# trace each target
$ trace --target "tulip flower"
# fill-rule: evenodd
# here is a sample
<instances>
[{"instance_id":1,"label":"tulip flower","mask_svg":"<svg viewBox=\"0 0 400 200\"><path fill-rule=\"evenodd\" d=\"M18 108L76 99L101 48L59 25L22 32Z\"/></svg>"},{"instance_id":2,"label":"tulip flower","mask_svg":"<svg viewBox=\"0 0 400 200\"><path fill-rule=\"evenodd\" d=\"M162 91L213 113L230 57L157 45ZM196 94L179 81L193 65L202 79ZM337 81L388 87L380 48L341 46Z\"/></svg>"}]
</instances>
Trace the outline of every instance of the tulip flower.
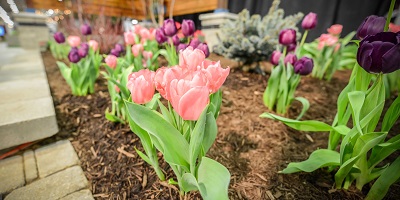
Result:
<instances>
[{"instance_id":1,"label":"tulip flower","mask_svg":"<svg viewBox=\"0 0 400 200\"><path fill-rule=\"evenodd\" d=\"M288 46L291 44L297 43L296 42L296 31L293 29L285 29L281 31L279 35L279 42L281 45Z\"/></svg>"},{"instance_id":2,"label":"tulip flower","mask_svg":"<svg viewBox=\"0 0 400 200\"><path fill-rule=\"evenodd\" d=\"M199 39L196 38L192 38L190 41L189 46L194 47L192 48L197 48L198 46L201 42L200 43Z\"/></svg>"},{"instance_id":3,"label":"tulip flower","mask_svg":"<svg viewBox=\"0 0 400 200\"><path fill-rule=\"evenodd\" d=\"M311 12L305 16L303 20L301 25L303 29L308 30L312 29L316 27L318 21L317 18L317 14L312 12Z\"/></svg>"},{"instance_id":4,"label":"tulip flower","mask_svg":"<svg viewBox=\"0 0 400 200\"><path fill-rule=\"evenodd\" d=\"M287 46L287 52L291 52L295 50L297 46L297 45L298 44L294 43Z\"/></svg>"},{"instance_id":5,"label":"tulip flower","mask_svg":"<svg viewBox=\"0 0 400 200\"><path fill-rule=\"evenodd\" d=\"M340 35L342 31L343 27L343 26L339 24L335 24L333 25L329 28L327 30L328 33L334 35Z\"/></svg>"},{"instance_id":6,"label":"tulip flower","mask_svg":"<svg viewBox=\"0 0 400 200\"><path fill-rule=\"evenodd\" d=\"M297 74L303 75L307 75L311 73L313 69L314 64L312 59L307 57L302 57L297 61L295 62L294 67L294 72Z\"/></svg>"},{"instance_id":7,"label":"tulip flower","mask_svg":"<svg viewBox=\"0 0 400 200\"><path fill-rule=\"evenodd\" d=\"M205 43L201 43L197 46L197 50L198 49L202 50L205 55L206 58L209 57L210 53L209 52L209 48L207 44Z\"/></svg>"},{"instance_id":8,"label":"tulip flower","mask_svg":"<svg viewBox=\"0 0 400 200\"><path fill-rule=\"evenodd\" d=\"M75 47L71 48L71 49L68 55L68 57L69 61L73 63L77 63L79 62L81 58L79 54L78 49Z\"/></svg>"},{"instance_id":9,"label":"tulip flower","mask_svg":"<svg viewBox=\"0 0 400 200\"><path fill-rule=\"evenodd\" d=\"M370 73L390 73L400 69L400 51L399 34L394 33L390 32L381 32L374 35L368 35L360 42L357 54L357 61L360 66L365 70Z\"/></svg>"},{"instance_id":10,"label":"tulip flower","mask_svg":"<svg viewBox=\"0 0 400 200\"><path fill-rule=\"evenodd\" d=\"M188 46L187 44L182 43L177 46L177 51L180 52L181 50L185 50Z\"/></svg>"},{"instance_id":11,"label":"tulip flower","mask_svg":"<svg viewBox=\"0 0 400 200\"><path fill-rule=\"evenodd\" d=\"M163 97L169 101L171 101L169 93L169 86L172 80L177 79L181 79L184 73L183 68L182 68L178 66L173 66L175 67L164 67L160 68L156 71L155 78L155 85L156 89L160 94Z\"/></svg>"},{"instance_id":12,"label":"tulip flower","mask_svg":"<svg viewBox=\"0 0 400 200\"><path fill-rule=\"evenodd\" d=\"M195 71L199 65L200 66L203 61L204 59L205 61L205 56L204 52L198 49L194 49L190 46L184 50L180 52L179 61L179 66L181 66L184 68Z\"/></svg>"},{"instance_id":13,"label":"tulip flower","mask_svg":"<svg viewBox=\"0 0 400 200\"><path fill-rule=\"evenodd\" d=\"M279 63L280 58L282 54L282 53L276 50L272 52L270 62L274 65L278 65Z\"/></svg>"},{"instance_id":14,"label":"tulip flower","mask_svg":"<svg viewBox=\"0 0 400 200\"><path fill-rule=\"evenodd\" d=\"M139 33L142 39L146 39L146 40L150 39L151 35L150 37L150 33L148 29L144 28L142 28Z\"/></svg>"},{"instance_id":15,"label":"tulip flower","mask_svg":"<svg viewBox=\"0 0 400 200\"><path fill-rule=\"evenodd\" d=\"M131 32L124 32L124 38L125 42L127 45L131 45L135 44L135 33Z\"/></svg>"},{"instance_id":16,"label":"tulip flower","mask_svg":"<svg viewBox=\"0 0 400 200\"><path fill-rule=\"evenodd\" d=\"M88 52L89 49L84 46L78 49L78 53L81 59L82 58L83 58L87 56Z\"/></svg>"},{"instance_id":17,"label":"tulip flower","mask_svg":"<svg viewBox=\"0 0 400 200\"><path fill-rule=\"evenodd\" d=\"M172 43L176 46L178 46L180 44L180 40L178 36L176 35L175 34L172 38Z\"/></svg>"},{"instance_id":18,"label":"tulip flower","mask_svg":"<svg viewBox=\"0 0 400 200\"><path fill-rule=\"evenodd\" d=\"M366 18L365 19L359 27L356 35L360 40L364 38L368 35L374 35L380 32L383 32L386 21L385 17L380 17L375 15L371 15Z\"/></svg>"},{"instance_id":19,"label":"tulip flower","mask_svg":"<svg viewBox=\"0 0 400 200\"><path fill-rule=\"evenodd\" d=\"M325 46L332 46L338 42L338 37L335 36L330 34L320 34L322 35L318 38L319 40L318 49L322 49Z\"/></svg>"},{"instance_id":20,"label":"tulip flower","mask_svg":"<svg viewBox=\"0 0 400 200\"><path fill-rule=\"evenodd\" d=\"M165 20L162 28L163 28L165 35L171 37L177 33L177 29L175 23L173 19L169 19Z\"/></svg>"},{"instance_id":21,"label":"tulip flower","mask_svg":"<svg viewBox=\"0 0 400 200\"><path fill-rule=\"evenodd\" d=\"M155 72L147 69L144 69L137 72L132 73L128 76L128 80L127 87L131 93L132 101L138 104L143 104L148 103L152 99L155 92L155 88L154 81Z\"/></svg>"},{"instance_id":22,"label":"tulip flower","mask_svg":"<svg viewBox=\"0 0 400 200\"><path fill-rule=\"evenodd\" d=\"M292 53L288 53L284 59L284 64L287 65L285 64L290 63L291 65L295 65L294 64L297 60L297 59L296 55Z\"/></svg>"},{"instance_id":23,"label":"tulip flower","mask_svg":"<svg viewBox=\"0 0 400 200\"><path fill-rule=\"evenodd\" d=\"M115 45L114 49L119 52L120 52L120 53L124 51L124 49L123 45L119 44L115 44Z\"/></svg>"},{"instance_id":24,"label":"tulip flower","mask_svg":"<svg viewBox=\"0 0 400 200\"><path fill-rule=\"evenodd\" d=\"M71 47L78 47L80 45L81 41L80 37L76 36L69 36L67 39L67 41Z\"/></svg>"},{"instance_id":25,"label":"tulip flower","mask_svg":"<svg viewBox=\"0 0 400 200\"><path fill-rule=\"evenodd\" d=\"M400 25L395 25L397 24L390 23L389 26L389 31L396 33L400 31Z\"/></svg>"},{"instance_id":26,"label":"tulip flower","mask_svg":"<svg viewBox=\"0 0 400 200\"><path fill-rule=\"evenodd\" d=\"M65 38L63 33L61 32L56 32L53 37L54 37L55 41L59 44L61 44L65 42Z\"/></svg>"},{"instance_id":27,"label":"tulip flower","mask_svg":"<svg viewBox=\"0 0 400 200\"><path fill-rule=\"evenodd\" d=\"M115 55L113 56L119 57L120 55L120 51L119 51L116 49L111 49L110 54Z\"/></svg>"},{"instance_id":28,"label":"tulip flower","mask_svg":"<svg viewBox=\"0 0 400 200\"><path fill-rule=\"evenodd\" d=\"M105 63L111 68L115 69L115 68L117 65L117 58L116 56L111 54L112 55L108 55L105 59Z\"/></svg>"},{"instance_id":29,"label":"tulip flower","mask_svg":"<svg viewBox=\"0 0 400 200\"><path fill-rule=\"evenodd\" d=\"M89 47L88 43L85 42L80 45L82 47L80 48L87 49L88 51Z\"/></svg>"},{"instance_id":30,"label":"tulip flower","mask_svg":"<svg viewBox=\"0 0 400 200\"><path fill-rule=\"evenodd\" d=\"M182 33L187 37L193 35L195 31L195 25L193 21L191 20L183 20L182 25Z\"/></svg>"},{"instance_id":31,"label":"tulip flower","mask_svg":"<svg viewBox=\"0 0 400 200\"><path fill-rule=\"evenodd\" d=\"M207 81L206 85L209 90L210 93L216 93L225 81L228 75L229 75L230 69L229 67L225 68L225 69L221 67L220 62L213 62L205 60L204 60L202 64L203 69L202 70L202 71L206 77Z\"/></svg>"},{"instance_id":32,"label":"tulip flower","mask_svg":"<svg viewBox=\"0 0 400 200\"><path fill-rule=\"evenodd\" d=\"M160 44L162 44L167 41L167 37L166 37L163 29L161 28L159 29L157 29L155 35L156 41Z\"/></svg>"},{"instance_id":33,"label":"tulip flower","mask_svg":"<svg viewBox=\"0 0 400 200\"><path fill-rule=\"evenodd\" d=\"M144 49L142 44L136 44L132 46L131 51L132 49L132 53L135 57L139 56L140 52L143 52L143 48Z\"/></svg>"},{"instance_id":34,"label":"tulip flower","mask_svg":"<svg viewBox=\"0 0 400 200\"><path fill-rule=\"evenodd\" d=\"M150 51L143 51L143 53L142 53L144 58L147 60L151 59L153 57L153 53Z\"/></svg>"},{"instance_id":35,"label":"tulip flower","mask_svg":"<svg viewBox=\"0 0 400 200\"><path fill-rule=\"evenodd\" d=\"M98 42L94 40L90 40L89 39L88 44L94 51L97 51L98 49Z\"/></svg>"},{"instance_id":36,"label":"tulip flower","mask_svg":"<svg viewBox=\"0 0 400 200\"><path fill-rule=\"evenodd\" d=\"M84 35L90 35L92 33L91 28L88 24L84 24L80 27L81 29L81 33Z\"/></svg>"}]
</instances>

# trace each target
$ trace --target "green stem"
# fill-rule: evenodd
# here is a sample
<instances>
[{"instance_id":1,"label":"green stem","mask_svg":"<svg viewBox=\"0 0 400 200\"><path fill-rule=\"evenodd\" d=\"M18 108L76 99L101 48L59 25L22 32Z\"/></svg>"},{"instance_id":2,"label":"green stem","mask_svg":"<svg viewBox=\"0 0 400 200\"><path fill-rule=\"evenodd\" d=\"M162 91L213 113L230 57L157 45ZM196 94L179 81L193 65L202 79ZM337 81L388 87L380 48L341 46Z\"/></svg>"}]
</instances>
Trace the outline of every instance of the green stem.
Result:
<instances>
[{"instance_id":1,"label":"green stem","mask_svg":"<svg viewBox=\"0 0 400 200\"><path fill-rule=\"evenodd\" d=\"M308 30L305 30L305 31L302 38L300 45L298 48L300 49L303 45L308 34Z\"/></svg>"},{"instance_id":2,"label":"green stem","mask_svg":"<svg viewBox=\"0 0 400 200\"><path fill-rule=\"evenodd\" d=\"M387 30L388 32L389 26L391 19L395 4L396 0L392 0L390 6L386 22L384 29L385 33Z\"/></svg>"}]
</instances>

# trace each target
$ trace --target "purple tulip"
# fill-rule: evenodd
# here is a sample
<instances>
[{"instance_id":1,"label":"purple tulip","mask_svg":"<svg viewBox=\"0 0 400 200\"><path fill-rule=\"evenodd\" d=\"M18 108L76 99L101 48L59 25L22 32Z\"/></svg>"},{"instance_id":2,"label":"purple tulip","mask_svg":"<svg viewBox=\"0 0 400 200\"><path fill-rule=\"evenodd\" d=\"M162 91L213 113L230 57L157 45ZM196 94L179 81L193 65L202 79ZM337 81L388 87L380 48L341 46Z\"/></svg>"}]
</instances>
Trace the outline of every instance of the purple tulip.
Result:
<instances>
[{"instance_id":1,"label":"purple tulip","mask_svg":"<svg viewBox=\"0 0 400 200\"><path fill-rule=\"evenodd\" d=\"M124 51L124 46L120 44L116 44L114 48L114 49L120 53Z\"/></svg>"},{"instance_id":2,"label":"purple tulip","mask_svg":"<svg viewBox=\"0 0 400 200\"><path fill-rule=\"evenodd\" d=\"M198 47L197 46L201 43L197 38L193 38L193 40L192 38L189 44L189 46L193 47L194 49Z\"/></svg>"},{"instance_id":3,"label":"purple tulip","mask_svg":"<svg viewBox=\"0 0 400 200\"><path fill-rule=\"evenodd\" d=\"M305 16L303 20L301 25L303 29L308 30L312 29L316 27L318 21L317 18L317 14L312 12L311 12Z\"/></svg>"},{"instance_id":4,"label":"purple tulip","mask_svg":"<svg viewBox=\"0 0 400 200\"><path fill-rule=\"evenodd\" d=\"M293 29L285 29L281 31L279 35L279 43L285 46L290 46L288 45L292 44L296 43L296 31Z\"/></svg>"},{"instance_id":5,"label":"purple tulip","mask_svg":"<svg viewBox=\"0 0 400 200\"><path fill-rule=\"evenodd\" d=\"M54 34L54 38L57 43L60 44L65 42L65 37L63 33L61 32L57 32Z\"/></svg>"},{"instance_id":6,"label":"purple tulip","mask_svg":"<svg viewBox=\"0 0 400 200\"><path fill-rule=\"evenodd\" d=\"M282 54L282 53L276 50L272 52L270 62L274 65L278 65L279 63L280 58Z\"/></svg>"},{"instance_id":7,"label":"purple tulip","mask_svg":"<svg viewBox=\"0 0 400 200\"><path fill-rule=\"evenodd\" d=\"M119 57L120 53L121 52L117 50L119 49L111 49L110 54L115 55L113 56Z\"/></svg>"},{"instance_id":8,"label":"purple tulip","mask_svg":"<svg viewBox=\"0 0 400 200\"><path fill-rule=\"evenodd\" d=\"M357 54L357 61L360 66L365 70L370 73L390 73L400 69L400 36L398 33L386 32L381 32L374 35L368 35L360 42Z\"/></svg>"},{"instance_id":9,"label":"purple tulip","mask_svg":"<svg viewBox=\"0 0 400 200\"><path fill-rule=\"evenodd\" d=\"M297 56L296 55L292 53L288 53L284 59L284 64L291 63L289 64L294 65L297 60Z\"/></svg>"},{"instance_id":10,"label":"purple tulip","mask_svg":"<svg viewBox=\"0 0 400 200\"><path fill-rule=\"evenodd\" d=\"M180 44L180 40L178 36L176 35L175 34L172 38L172 41L175 46L178 46Z\"/></svg>"},{"instance_id":11,"label":"purple tulip","mask_svg":"<svg viewBox=\"0 0 400 200\"><path fill-rule=\"evenodd\" d=\"M208 45L205 43L200 43L197 47L197 49L199 49L203 51L205 55L206 58L209 57L210 54L209 51Z\"/></svg>"},{"instance_id":12,"label":"purple tulip","mask_svg":"<svg viewBox=\"0 0 400 200\"><path fill-rule=\"evenodd\" d=\"M182 25L182 33L187 37L193 35L193 34L195 31L195 25L193 21L191 20L183 20Z\"/></svg>"},{"instance_id":13,"label":"purple tulip","mask_svg":"<svg viewBox=\"0 0 400 200\"><path fill-rule=\"evenodd\" d=\"M78 49L75 47L71 48L71 49L68 55L68 57L69 61L73 63L77 63L79 62L81 58L79 54Z\"/></svg>"},{"instance_id":14,"label":"purple tulip","mask_svg":"<svg viewBox=\"0 0 400 200\"><path fill-rule=\"evenodd\" d=\"M166 37L163 29L161 28L159 29L157 29L155 35L156 41L160 44L162 44L167 41L167 37Z\"/></svg>"},{"instance_id":15,"label":"purple tulip","mask_svg":"<svg viewBox=\"0 0 400 200\"><path fill-rule=\"evenodd\" d=\"M78 53L81 58L87 57L86 56L88 53L89 49L84 47L82 47L78 49Z\"/></svg>"},{"instance_id":16,"label":"purple tulip","mask_svg":"<svg viewBox=\"0 0 400 200\"><path fill-rule=\"evenodd\" d=\"M296 43L292 43L294 44L289 44L291 45L287 46L287 52L291 52L295 50L297 46L297 44Z\"/></svg>"},{"instance_id":17,"label":"purple tulip","mask_svg":"<svg viewBox=\"0 0 400 200\"><path fill-rule=\"evenodd\" d=\"M90 35L92 33L91 28L88 24L83 24L81 27L81 33L84 35Z\"/></svg>"},{"instance_id":18,"label":"purple tulip","mask_svg":"<svg viewBox=\"0 0 400 200\"><path fill-rule=\"evenodd\" d=\"M169 19L165 20L162 28L163 28L165 35L171 37L177 33L177 29L175 23L173 19Z\"/></svg>"},{"instance_id":19,"label":"purple tulip","mask_svg":"<svg viewBox=\"0 0 400 200\"><path fill-rule=\"evenodd\" d=\"M302 57L302 58L295 62L294 66L294 70L296 74L305 75L307 75L311 73L313 69L313 60L310 58L306 57Z\"/></svg>"},{"instance_id":20,"label":"purple tulip","mask_svg":"<svg viewBox=\"0 0 400 200\"><path fill-rule=\"evenodd\" d=\"M80 48L87 49L88 51L89 47L88 43L84 42L86 43L82 43L80 46L82 47Z\"/></svg>"},{"instance_id":21,"label":"purple tulip","mask_svg":"<svg viewBox=\"0 0 400 200\"><path fill-rule=\"evenodd\" d=\"M360 40L364 38L368 35L374 35L380 32L383 32L386 21L387 20L383 17L376 16L374 15L370 15L372 16L368 16L359 27L356 35Z\"/></svg>"},{"instance_id":22,"label":"purple tulip","mask_svg":"<svg viewBox=\"0 0 400 200\"><path fill-rule=\"evenodd\" d=\"M184 50L189 46L187 44L182 43L178 45L177 48L177 52L181 52L179 51Z\"/></svg>"}]
</instances>

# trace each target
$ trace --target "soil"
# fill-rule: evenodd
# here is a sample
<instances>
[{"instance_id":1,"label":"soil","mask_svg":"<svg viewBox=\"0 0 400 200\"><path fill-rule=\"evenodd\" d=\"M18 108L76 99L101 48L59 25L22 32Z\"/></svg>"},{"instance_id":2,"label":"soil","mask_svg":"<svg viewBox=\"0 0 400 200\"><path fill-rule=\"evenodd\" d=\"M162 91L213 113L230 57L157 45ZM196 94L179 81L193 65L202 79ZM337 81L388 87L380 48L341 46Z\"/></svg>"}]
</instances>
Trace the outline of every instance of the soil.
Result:
<instances>
[{"instance_id":1,"label":"soil","mask_svg":"<svg viewBox=\"0 0 400 200\"><path fill-rule=\"evenodd\" d=\"M290 128L279 122L258 117L264 112L268 112L262 101L262 95L266 86L268 76L244 72L238 69L236 63L212 54L211 60L221 60L222 66L232 66L231 72L222 89L223 93L223 103L217 123L219 132L215 143L208 154L211 158L215 159L227 167L231 174L231 181L229 189L229 199L363 199L370 186L366 186L366 191L361 192L351 188L347 190L334 190L333 174L321 170L311 173L299 173L287 175L277 173L286 167L289 162L306 160L311 152L319 148L326 148L328 139L328 133L312 133L300 132ZM60 131L56 136L41 143L45 143L66 138L71 141L80 159L83 170L91 185L91 189L96 199L179 199L179 194L176 187L165 182L159 181L152 168L136 154L135 149L143 150L137 136L131 132L128 125L113 123L105 120L104 113L110 102L105 79L100 77L96 83L95 93L84 97L72 96L69 88L59 72L54 59L48 51L42 54L53 98ZM311 105L303 119L313 119L322 121L330 124L333 120L336 110L336 102L338 94L345 86L350 75L350 71L338 71L330 82L322 81L309 77L303 77L295 95L307 98ZM400 199L400 183L395 183L387 194L386 199ZM301 105L295 103L289 110L288 117L295 118L300 111ZM160 163L162 168L166 173L167 179L175 177L167 164L163 162L160 154ZM201 199L200 195L196 193L190 193L187 199ZM397 122L392 132L400 133L400 122Z\"/></svg>"}]
</instances>

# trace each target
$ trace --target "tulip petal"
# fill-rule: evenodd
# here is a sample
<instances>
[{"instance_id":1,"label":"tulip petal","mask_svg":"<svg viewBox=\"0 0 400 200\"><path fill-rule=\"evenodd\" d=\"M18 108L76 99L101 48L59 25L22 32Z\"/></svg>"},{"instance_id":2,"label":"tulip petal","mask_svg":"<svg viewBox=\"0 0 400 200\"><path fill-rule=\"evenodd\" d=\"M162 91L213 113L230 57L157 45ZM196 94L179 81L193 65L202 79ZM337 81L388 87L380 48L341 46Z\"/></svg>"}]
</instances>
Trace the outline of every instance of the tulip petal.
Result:
<instances>
[{"instance_id":1,"label":"tulip petal","mask_svg":"<svg viewBox=\"0 0 400 200\"><path fill-rule=\"evenodd\" d=\"M382 56L382 63L383 67L382 72L385 73L390 73L400 69L400 43L399 43L394 46Z\"/></svg>"},{"instance_id":2,"label":"tulip petal","mask_svg":"<svg viewBox=\"0 0 400 200\"><path fill-rule=\"evenodd\" d=\"M192 88L183 95L180 100L179 103L178 111L181 116L184 120L197 120L199 117L201 113L207 105L209 101L209 93L207 87L195 87L193 88Z\"/></svg>"}]
</instances>

